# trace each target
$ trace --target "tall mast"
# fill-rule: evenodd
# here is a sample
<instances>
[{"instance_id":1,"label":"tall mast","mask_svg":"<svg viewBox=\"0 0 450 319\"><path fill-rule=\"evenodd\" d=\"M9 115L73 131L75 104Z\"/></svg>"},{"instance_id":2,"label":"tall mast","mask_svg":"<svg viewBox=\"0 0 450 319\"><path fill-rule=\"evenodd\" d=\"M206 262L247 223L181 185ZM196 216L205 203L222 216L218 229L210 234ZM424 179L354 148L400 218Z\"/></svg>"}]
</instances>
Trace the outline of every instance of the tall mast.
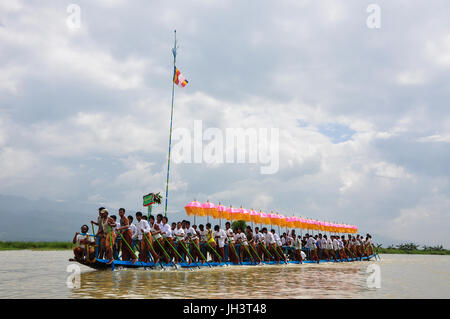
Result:
<instances>
[{"instance_id":1,"label":"tall mast","mask_svg":"<svg viewBox=\"0 0 450 319\"><path fill-rule=\"evenodd\" d=\"M170 128L169 141L168 158L167 171L166 188L165 209L165 216L167 216L168 198L168 188L169 182L170 164L171 147L172 129L173 117L174 95L174 82L176 70L176 57L177 53L176 38L176 30L174 30L174 46L172 50L173 56L173 67L172 88L172 96L171 109Z\"/></svg>"}]
</instances>

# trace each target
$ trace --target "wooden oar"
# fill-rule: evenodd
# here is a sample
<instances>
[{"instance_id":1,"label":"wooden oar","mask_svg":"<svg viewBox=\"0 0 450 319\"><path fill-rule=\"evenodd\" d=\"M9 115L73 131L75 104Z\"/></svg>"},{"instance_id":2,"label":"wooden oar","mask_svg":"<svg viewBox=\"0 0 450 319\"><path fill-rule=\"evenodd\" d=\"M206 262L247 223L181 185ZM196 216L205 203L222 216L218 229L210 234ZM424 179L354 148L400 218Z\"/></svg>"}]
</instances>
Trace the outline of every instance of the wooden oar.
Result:
<instances>
[{"instance_id":1,"label":"wooden oar","mask_svg":"<svg viewBox=\"0 0 450 319\"><path fill-rule=\"evenodd\" d=\"M194 243L192 239L190 239L190 243L194 245L194 246L198 251L204 260L208 265L211 269L212 267L209 263L205 257L202 253L199 247L199 246L196 245L195 242Z\"/></svg>"},{"instance_id":2,"label":"wooden oar","mask_svg":"<svg viewBox=\"0 0 450 319\"><path fill-rule=\"evenodd\" d=\"M171 247L173 250L182 261L186 263L191 271L193 271L193 270L186 261L177 251L175 248L166 237L166 236L163 235L163 237L166 241Z\"/></svg>"},{"instance_id":3,"label":"wooden oar","mask_svg":"<svg viewBox=\"0 0 450 319\"><path fill-rule=\"evenodd\" d=\"M206 241L206 243L208 246L208 247L212 249L212 250L219 259L221 263L222 262L222 258L212 246Z\"/></svg>"},{"instance_id":4,"label":"wooden oar","mask_svg":"<svg viewBox=\"0 0 450 319\"><path fill-rule=\"evenodd\" d=\"M238 254L237 253L236 249L234 245L235 244L230 241L229 246L230 246L232 247L236 257L237 257L238 261L238 264L241 264L241 262Z\"/></svg>"},{"instance_id":5,"label":"wooden oar","mask_svg":"<svg viewBox=\"0 0 450 319\"><path fill-rule=\"evenodd\" d=\"M129 244L125 239L123 235L122 235L120 231L118 231L118 232L121 237L123 241L127 246L136 259L140 262L143 267L144 265L142 261L139 261L139 259L135 253L135 251L131 248Z\"/></svg>"},{"instance_id":6,"label":"wooden oar","mask_svg":"<svg viewBox=\"0 0 450 319\"><path fill-rule=\"evenodd\" d=\"M265 244L261 243L260 244L263 248L268 254L271 258L275 259L275 258L268 250L265 246Z\"/></svg>"},{"instance_id":7,"label":"wooden oar","mask_svg":"<svg viewBox=\"0 0 450 319\"><path fill-rule=\"evenodd\" d=\"M153 252L154 250L155 254L156 252L153 247L153 246L147 237L147 235L146 237L144 232L143 236L146 240ZM165 269L165 267L163 266L161 261L159 261L159 263L162 269ZM154 262L156 261L154 260L152 255L150 251L150 255L151 255ZM151 235L150 232L149 234Z\"/></svg>"},{"instance_id":8,"label":"wooden oar","mask_svg":"<svg viewBox=\"0 0 450 319\"><path fill-rule=\"evenodd\" d=\"M185 251L189 257L190 257L193 262L194 262L194 259L189 252L187 247L184 245L183 244L183 243L180 239L179 242L181 245L185 250ZM200 268L200 267L196 262L196 264L198 268L199 270Z\"/></svg>"},{"instance_id":9,"label":"wooden oar","mask_svg":"<svg viewBox=\"0 0 450 319\"><path fill-rule=\"evenodd\" d=\"M246 245L242 244L242 247L243 245L249 255L251 260L252 260L252 264L254 261L256 263L252 257L250 252L248 248L247 249Z\"/></svg>"},{"instance_id":10,"label":"wooden oar","mask_svg":"<svg viewBox=\"0 0 450 319\"><path fill-rule=\"evenodd\" d=\"M159 241L160 240L156 239L155 240L158 244L160 248L161 248L168 259L170 261L171 259L167 252L165 250L162 245ZM175 268L177 269L177 265L174 263Z\"/></svg>"},{"instance_id":11,"label":"wooden oar","mask_svg":"<svg viewBox=\"0 0 450 319\"><path fill-rule=\"evenodd\" d=\"M249 244L249 245L254 253L255 253L255 257L256 255L258 259L261 264L261 260L259 256L251 244Z\"/></svg>"}]
</instances>

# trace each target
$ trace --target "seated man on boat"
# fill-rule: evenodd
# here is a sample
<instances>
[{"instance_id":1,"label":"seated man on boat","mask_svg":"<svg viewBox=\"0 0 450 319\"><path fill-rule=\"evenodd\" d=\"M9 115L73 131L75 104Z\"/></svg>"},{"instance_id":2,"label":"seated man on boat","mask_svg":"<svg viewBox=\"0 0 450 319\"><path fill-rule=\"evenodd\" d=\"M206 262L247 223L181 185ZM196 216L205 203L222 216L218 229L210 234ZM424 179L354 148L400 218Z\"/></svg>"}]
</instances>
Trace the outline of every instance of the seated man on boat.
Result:
<instances>
[{"instance_id":1,"label":"seated man on boat","mask_svg":"<svg viewBox=\"0 0 450 319\"><path fill-rule=\"evenodd\" d=\"M81 233L76 232L72 243L78 245L73 249L75 261L89 261L95 259L95 248L94 237L88 234L89 229L87 225L83 225L81 228Z\"/></svg>"}]
</instances>

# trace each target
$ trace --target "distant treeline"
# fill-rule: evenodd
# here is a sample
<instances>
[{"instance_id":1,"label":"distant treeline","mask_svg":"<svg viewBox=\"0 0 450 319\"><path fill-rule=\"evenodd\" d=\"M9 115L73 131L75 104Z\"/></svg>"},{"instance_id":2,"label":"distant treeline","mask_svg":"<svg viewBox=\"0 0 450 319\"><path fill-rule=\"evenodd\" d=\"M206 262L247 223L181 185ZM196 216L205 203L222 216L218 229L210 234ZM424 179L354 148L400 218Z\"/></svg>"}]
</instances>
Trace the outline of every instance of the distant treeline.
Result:
<instances>
[{"instance_id":1,"label":"distant treeline","mask_svg":"<svg viewBox=\"0 0 450 319\"><path fill-rule=\"evenodd\" d=\"M20 241L0 241L0 250L18 250L22 249L45 250L68 250L72 249L73 245L71 242L42 242Z\"/></svg>"},{"instance_id":2,"label":"distant treeline","mask_svg":"<svg viewBox=\"0 0 450 319\"><path fill-rule=\"evenodd\" d=\"M378 252L386 254L421 254L442 255L450 255L450 250L444 249L442 245L432 246L427 246L425 245L420 248L421 246L417 244L411 243L406 243L402 244L396 245L391 245L385 249L381 245L377 245Z\"/></svg>"}]
</instances>

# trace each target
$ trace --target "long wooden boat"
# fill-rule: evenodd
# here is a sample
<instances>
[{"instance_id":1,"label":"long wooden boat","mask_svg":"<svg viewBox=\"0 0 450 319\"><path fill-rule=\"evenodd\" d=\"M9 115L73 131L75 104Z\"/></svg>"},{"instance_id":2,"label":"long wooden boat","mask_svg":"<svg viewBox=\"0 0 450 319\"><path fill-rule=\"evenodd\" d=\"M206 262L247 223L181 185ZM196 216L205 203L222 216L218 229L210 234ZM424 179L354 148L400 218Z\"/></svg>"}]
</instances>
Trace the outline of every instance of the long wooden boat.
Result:
<instances>
[{"instance_id":1,"label":"long wooden boat","mask_svg":"<svg viewBox=\"0 0 450 319\"><path fill-rule=\"evenodd\" d=\"M219 262L197 263L179 263L175 265L174 263L159 263L155 265L152 261L146 263L138 261L134 264L130 261L115 260L110 264L108 264L108 260L102 259L96 259L94 262L76 261L84 265L97 270L104 270L108 269L113 270L123 268L132 268L139 269L137 268L152 269L163 269L167 268L171 269L180 268L188 268L195 269L213 267L226 267L230 266L234 267L245 266L272 265L285 265L286 263L283 261L278 262L274 261L269 261L271 262L264 261L259 264L257 264L250 262L243 262L236 264L229 262L225 262L217 263ZM376 258L376 254L366 257L362 257L362 261L369 261L373 258ZM302 264L317 264L317 261L304 260ZM329 260L321 260L320 263L341 262L339 261ZM288 261L287 264L297 264L300 265L300 261ZM348 261L344 260L343 262L360 261L356 258Z\"/></svg>"}]
</instances>

